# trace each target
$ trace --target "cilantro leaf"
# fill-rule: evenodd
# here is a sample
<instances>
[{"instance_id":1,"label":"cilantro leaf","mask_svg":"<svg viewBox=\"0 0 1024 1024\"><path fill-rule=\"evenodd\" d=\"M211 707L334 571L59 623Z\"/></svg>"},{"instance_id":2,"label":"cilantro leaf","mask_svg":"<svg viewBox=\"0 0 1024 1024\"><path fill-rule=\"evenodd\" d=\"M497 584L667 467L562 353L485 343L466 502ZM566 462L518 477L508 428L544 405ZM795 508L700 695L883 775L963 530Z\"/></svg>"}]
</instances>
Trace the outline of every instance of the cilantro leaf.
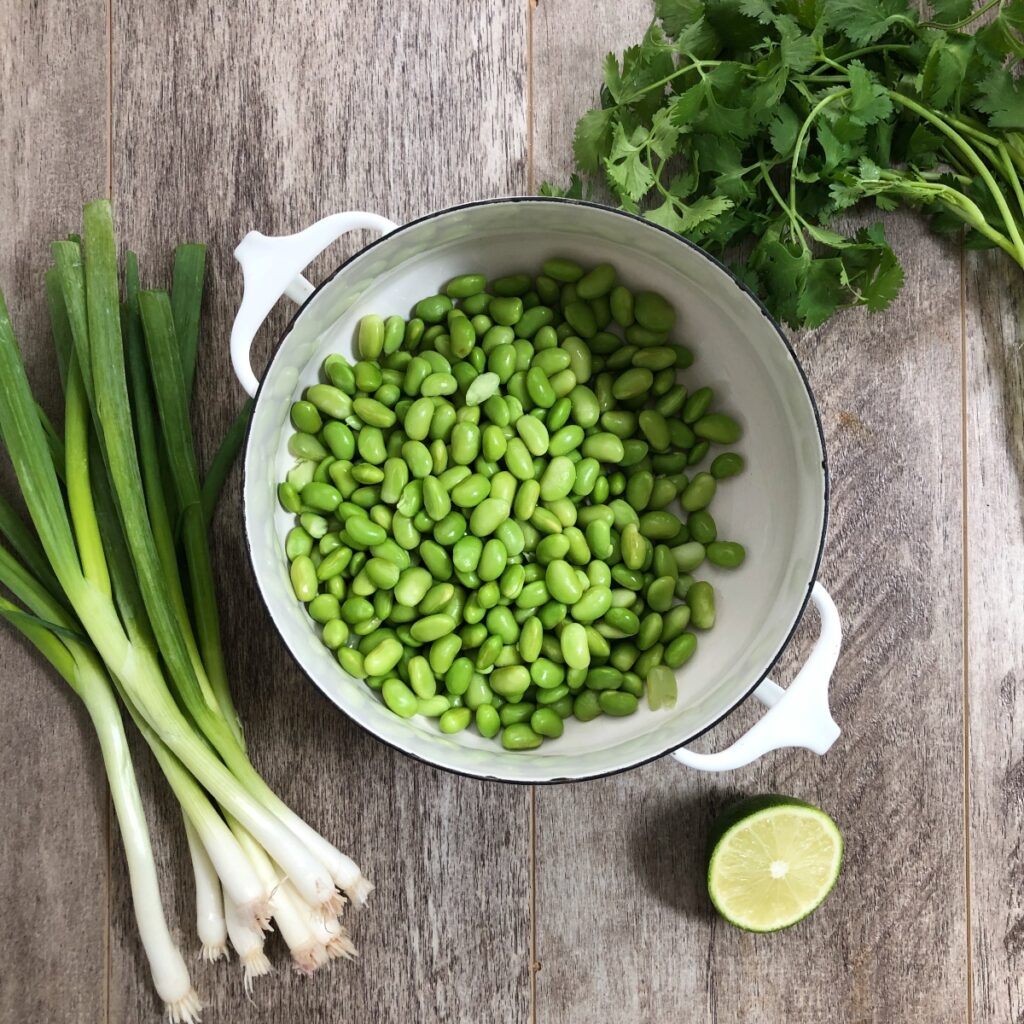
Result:
<instances>
[{"instance_id":1,"label":"cilantro leaf","mask_svg":"<svg viewBox=\"0 0 1024 1024\"><path fill-rule=\"evenodd\" d=\"M593 172L599 169L601 161L609 151L611 143L614 111L610 109L598 109L590 111L579 120L576 126L573 143L574 154L577 165L583 170Z\"/></svg>"},{"instance_id":2,"label":"cilantro leaf","mask_svg":"<svg viewBox=\"0 0 1024 1024\"><path fill-rule=\"evenodd\" d=\"M792 153L801 124L801 120L789 105L783 104L776 108L770 123L769 134L771 143L776 152L781 155L788 155Z\"/></svg>"},{"instance_id":3,"label":"cilantro leaf","mask_svg":"<svg viewBox=\"0 0 1024 1024\"><path fill-rule=\"evenodd\" d=\"M704 8L702 0L656 0L655 7L656 16L661 22L666 33L673 37L703 16Z\"/></svg>"},{"instance_id":4,"label":"cilantro leaf","mask_svg":"<svg viewBox=\"0 0 1024 1024\"><path fill-rule=\"evenodd\" d=\"M853 61L847 66L851 93L845 104L851 118L856 124L865 125L873 124L890 116L893 109L891 100L886 89L872 72L868 71L860 61Z\"/></svg>"},{"instance_id":5,"label":"cilantro leaf","mask_svg":"<svg viewBox=\"0 0 1024 1024\"><path fill-rule=\"evenodd\" d=\"M814 328L821 326L847 301L848 293L845 270L842 260L836 257L814 259L807 268L797 302L797 314L803 326Z\"/></svg>"},{"instance_id":6,"label":"cilantro leaf","mask_svg":"<svg viewBox=\"0 0 1024 1024\"><path fill-rule=\"evenodd\" d=\"M1024 87L1016 83L1008 70L1001 68L994 70L979 86L982 96L975 104L979 109L989 115L988 122L991 127L1024 130Z\"/></svg>"},{"instance_id":7,"label":"cilantro leaf","mask_svg":"<svg viewBox=\"0 0 1024 1024\"><path fill-rule=\"evenodd\" d=\"M647 151L647 132L641 127L628 138L621 123L615 125L610 155L605 161L605 167L611 184L617 193L628 198L634 203L638 203L655 184L655 176L645 159Z\"/></svg>"},{"instance_id":8,"label":"cilantro leaf","mask_svg":"<svg viewBox=\"0 0 1024 1024\"><path fill-rule=\"evenodd\" d=\"M604 84L615 103L620 104L623 93L623 84L619 69L619 63L614 53L608 53L605 58L603 69Z\"/></svg>"},{"instance_id":9,"label":"cilantro leaf","mask_svg":"<svg viewBox=\"0 0 1024 1024\"><path fill-rule=\"evenodd\" d=\"M573 173L570 178L569 185L563 188L545 180L541 185L539 191L539 195L581 199L585 198L582 179L578 174ZM587 197L589 199L589 189Z\"/></svg>"},{"instance_id":10,"label":"cilantro leaf","mask_svg":"<svg viewBox=\"0 0 1024 1024\"><path fill-rule=\"evenodd\" d=\"M784 67L790 71L807 71L816 61L818 50L818 41L813 37L804 33L796 20L786 14L776 18L775 25L780 35L780 59Z\"/></svg>"},{"instance_id":11,"label":"cilantro leaf","mask_svg":"<svg viewBox=\"0 0 1024 1024\"><path fill-rule=\"evenodd\" d=\"M673 122L668 108L661 108L655 113L650 132L649 143L651 150L665 161L673 154L681 130Z\"/></svg>"},{"instance_id":12,"label":"cilantro leaf","mask_svg":"<svg viewBox=\"0 0 1024 1024\"><path fill-rule=\"evenodd\" d=\"M943 25L952 25L969 15L973 5L972 0L929 0L929 5L932 9L934 14L934 21Z\"/></svg>"},{"instance_id":13,"label":"cilantro leaf","mask_svg":"<svg viewBox=\"0 0 1024 1024\"><path fill-rule=\"evenodd\" d=\"M823 18L830 27L840 32L856 46L864 46L874 42L884 35L890 26L903 20L910 21L911 15L905 0L825 0L823 7Z\"/></svg>"},{"instance_id":14,"label":"cilantro leaf","mask_svg":"<svg viewBox=\"0 0 1024 1024\"><path fill-rule=\"evenodd\" d=\"M933 45L925 63L921 80L921 96L936 108L944 108L959 95L967 74L973 52L974 42L971 38L953 42L941 37Z\"/></svg>"}]
</instances>

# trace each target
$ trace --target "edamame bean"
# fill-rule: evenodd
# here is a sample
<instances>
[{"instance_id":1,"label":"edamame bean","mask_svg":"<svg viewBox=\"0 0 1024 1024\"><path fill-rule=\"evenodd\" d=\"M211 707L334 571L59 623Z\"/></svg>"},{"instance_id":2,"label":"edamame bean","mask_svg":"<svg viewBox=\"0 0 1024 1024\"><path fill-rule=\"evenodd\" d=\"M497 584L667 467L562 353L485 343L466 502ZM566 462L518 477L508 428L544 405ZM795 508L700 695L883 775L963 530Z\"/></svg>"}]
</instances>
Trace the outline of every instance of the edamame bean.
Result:
<instances>
[{"instance_id":1,"label":"edamame bean","mask_svg":"<svg viewBox=\"0 0 1024 1024\"><path fill-rule=\"evenodd\" d=\"M745 559L745 549L741 544L734 542L716 541L707 545L707 558L712 564L725 568L736 568L742 564Z\"/></svg>"},{"instance_id":2,"label":"edamame bean","mask_svg":"<svg viewBox=\"0 0 1024 1024\"><path fill-rule=\"evenodd\" d=\"M743 471L745 464L743 457L736 452L727 452L719 455L711 462L710 473L717 481L737 475Z\"/></svg>"},{"instance_id":3,"label":"edamame bean","mask_svg":"<svg viewBox=\"0 0 1024 1024\"><path fill-rule=\"evenodd\" d=\"M705 581L694 582L689 588L685 600L691 611L691 623L696 629L708 630L714 626L716 614L714 589L711 584Z\"/></svg>"},{"instance_id":4,"label":"edamame bean","mask_svg":"<svg viewBox=\"0 0 1024 1024\"><path fill-rule=\"evenodd\" d=\"M534 749L540 746L543 738L538 734L525 722L518 722L507 726L502 730L501 737L503 747L508 750L517 750Z\"/></svg>"}]
</instances>

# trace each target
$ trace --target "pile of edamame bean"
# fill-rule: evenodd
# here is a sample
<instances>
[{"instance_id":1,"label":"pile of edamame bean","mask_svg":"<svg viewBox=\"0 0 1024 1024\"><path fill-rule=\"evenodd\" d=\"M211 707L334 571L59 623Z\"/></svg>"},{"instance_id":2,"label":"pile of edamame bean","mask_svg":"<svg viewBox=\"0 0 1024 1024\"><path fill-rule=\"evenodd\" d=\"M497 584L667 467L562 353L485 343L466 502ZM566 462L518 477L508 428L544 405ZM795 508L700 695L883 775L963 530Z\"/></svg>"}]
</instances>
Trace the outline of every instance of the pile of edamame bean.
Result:
<instances>
[{"instance_id":1,"label":"pile of edamame bean","mask_svg":"<svg viewBox=\"0 0 1024 1024\"><path fill-rule=\"evenodd\" d=\"M488 282L481 274L464 274L414 305L411 317L367 315L359 322L355 364L335 353L324 360L323 379L292 405L289 453L298 461L278 490L281 506L298 517L285 542L292 585L344 670L373 688L396 716L432 716L448 735L472 726L512 750L532 749L562 734L565 720L631 715L644 695L653 710L676 703L676 670L695 654L699 632L713 628L716 613L714 587L693 575L704 562L735 569L746 557L741 544L721 539L709 507L720 483L744 470L743 456L733 451L711 452L739 441L742 429L731 416L714 410L711 388L688 389L678 376L694 362L690 350L670 340L677 313L661 294L625 288L609 263L586 270L571 259L552 258L535 277L521 272Z\"/></svg>"}]
</instances>

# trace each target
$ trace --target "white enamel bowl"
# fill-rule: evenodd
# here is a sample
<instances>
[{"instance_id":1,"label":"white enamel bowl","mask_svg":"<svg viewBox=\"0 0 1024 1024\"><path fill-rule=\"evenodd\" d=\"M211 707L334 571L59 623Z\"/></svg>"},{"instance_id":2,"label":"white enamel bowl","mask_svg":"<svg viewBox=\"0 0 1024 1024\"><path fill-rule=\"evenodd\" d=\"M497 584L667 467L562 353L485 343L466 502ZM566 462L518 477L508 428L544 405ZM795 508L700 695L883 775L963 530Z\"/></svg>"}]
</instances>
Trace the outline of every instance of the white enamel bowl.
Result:
<instances>
[{"instance_id":1,"label":"white enamel bowl","mask_svg":"<svg viewBox=\"0 0 1024 1024\"><path fill-rule=\"evenodd\" d=\"M698 248L649 222L596 205L540 197L472 203L437 213L400 227L369 213L338 214L286 239L250 233L235 251L244 271L245 294L232 334L232 359L243 386L257 398L244 456L244 518L253 567L270 616L295 659L321 692L374 736L421 760L466 775L520 782L575 780L617 772L673 751L684 764L714 770L735 767L779 746L803 746L823 753L839 733L827 709L827 684L840 647L836 608L815 579L825 537L828 487L823 435L808 383L786 338L758 302L722 266ZM332 351L350 356L356 323L367 312L407 315L413 300L436 292L453 276L472 271L493 277L530 268L557 254L585 263L612 262L628 287L661 291L680 311L675 337L693 349L697 360L681 379L713 387L719 407L737 416L745 427L740 448L749 468L720 488L713 510L723 536L744 542L749 556L739 572L701 567L718 591L718 623L700 639L697 656L679 673L679 699L675 710L652 712L644 706L629 719L567 720L564 737L533 752L508 752L470 729L452 737L440 734L435 720L396 718L364 683L346 676L291 591L282 542L291 520L276 502L276 486L288 469L289 406L316 379L323 358ZM700 755L678 748L713 725L754 692L770 709L737 744L718 754ZM808 662L786 691L767 678L812 596L821 616L822 634ZM274 303L284 294L302 303L258 383L248 363L251 339ZM341 266L316 290L300 275L305 265L340 235L355 228L370 228L384 234Z\"/></svg>"}]
</instances>

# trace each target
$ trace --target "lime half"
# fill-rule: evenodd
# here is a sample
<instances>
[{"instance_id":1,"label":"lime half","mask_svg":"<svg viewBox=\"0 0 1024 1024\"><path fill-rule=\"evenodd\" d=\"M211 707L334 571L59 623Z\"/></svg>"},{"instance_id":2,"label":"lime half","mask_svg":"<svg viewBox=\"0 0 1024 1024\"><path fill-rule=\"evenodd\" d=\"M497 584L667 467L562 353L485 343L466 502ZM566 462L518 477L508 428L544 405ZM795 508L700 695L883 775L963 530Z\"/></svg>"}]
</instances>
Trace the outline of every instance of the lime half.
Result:
<instances>
[{"instance_id":1,"label":"lime half","mask_svg":"<svg viewBox=\"0 0 1024 1024\"><path fill-rule=\"evenodd\" d=\"M843 838L833 819L822 810L798 800L777 795L751 797L726 809L713 824L708 872L709 894L718 912L731 923L750 932L771 932L786 928L805 918L820 905L836 883L842 862Z\"/></svg>"}]
</instances>

